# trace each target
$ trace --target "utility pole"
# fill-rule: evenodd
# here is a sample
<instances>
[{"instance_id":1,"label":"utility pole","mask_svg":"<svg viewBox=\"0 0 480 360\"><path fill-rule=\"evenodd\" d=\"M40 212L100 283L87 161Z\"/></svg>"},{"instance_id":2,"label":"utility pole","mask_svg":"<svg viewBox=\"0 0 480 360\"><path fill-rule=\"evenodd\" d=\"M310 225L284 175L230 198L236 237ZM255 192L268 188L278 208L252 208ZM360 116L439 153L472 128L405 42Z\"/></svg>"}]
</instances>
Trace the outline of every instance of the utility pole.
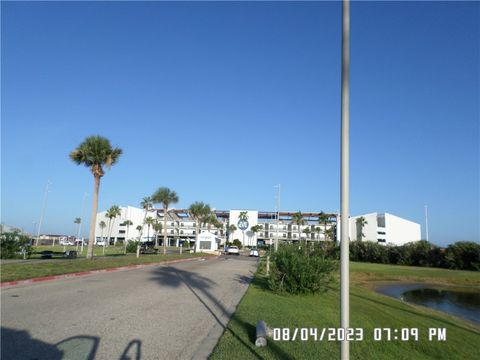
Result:
<instances>
[{"instance_id":1,"label":"utility pole","mask_svg":"<svg viewBox=\"0 0 480 360\"><path fill-rule=\"evenodd\" d=\"M278 192L276 198L277 202L276 203L276 237L274 247L275 252L278 251L278 246L279 238L278 240L279 230L279 222L280 204L281 184L277 184L279 185L274 186L274 188L278 188Z\"/></svg>"},{"instance_id":2,"label":"utility pole","mask_svg":"<svg viewBox=\"0 0 480 360\"><path fill-rule=\"evenodd\" d=\"M340 267L341 294L340 299L340 312L341 326L346 332L349 327L349 222L349 64L350 60L349 47L350 17L350 4L349 0L342 0L342 55L341 78L341 194L340 198L341 206L341 244ZM349 342L345 339L341 341L340 356L341 360L349 360Z\"/></svg>"},{"instance_id":3,"label":"utility pole","mask_svg":"<svg viewBox=\"0 0 480 360\"><path fill-rule=\"evenodd\" d=\"M425 206L425 216L426 232L426 241L429 241L428 223L428 208L426 204Z\"/></svg>"},{"instance_id":4,"label":"utility pole","mask_svg":"<svg viewBox=\"0 0 480 360\"><path fill-rule=\"evenodd\" d=\"M77 240L80 238L81 234L82 225L84 217L83 214L84 216L85 201L88 194L85 191L84 194L82 202L81 217L81 222L80 222L78 231ZM83 249L84 245L83 236L81 239L81 252L83 255Z\"/></svg>"},{"instance_id":5,"label":"utility pole","mask_svg":"<svg viewBox=\"0 0 480 360\"><path fill-rule=\"evenodd\" d=\"M42 222L43 222L44 214L48 198L49 188L49 186L52 184L49 179L47 182L44 195L44 200L41 212L41 214L37 229L37 235L36 242L36 246L38 246L39 239Z\"/></svg>"}]
</instances>

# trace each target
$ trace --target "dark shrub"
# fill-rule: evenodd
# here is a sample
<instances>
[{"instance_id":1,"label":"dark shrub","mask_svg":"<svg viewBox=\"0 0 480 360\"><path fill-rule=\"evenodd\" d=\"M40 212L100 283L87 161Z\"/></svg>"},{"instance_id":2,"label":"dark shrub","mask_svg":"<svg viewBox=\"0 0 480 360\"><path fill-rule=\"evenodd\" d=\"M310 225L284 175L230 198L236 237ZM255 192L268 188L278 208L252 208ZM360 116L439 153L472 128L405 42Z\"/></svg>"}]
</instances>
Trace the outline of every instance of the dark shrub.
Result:
<instances>
[{"instance_id":1,"label":"dark shrub","mask_svg":"<svg viewBox=\"0 0 480 360\"><path fill-rule=\"evenodd\" d=\"M237 246L240 250L242 248L242 244L240 240L236 239L234 239L232 244L233 246Z\"/></svg>"},{"instance_id":2,"label":"dark shrub","mask_svg":"<svg viewBox=\"0 0 480 360\"><path fill-rule=\"evenodd\" d=\"M472 270L480 270L480 244L472 242L456 242L456 243L449 245L446 250L445 257L445 261L448 267L453 269Z\"/></svg>"},{"instance_id":3,"label":"dark shrub","mask_svg":"<svg viewBox=\"0 0 480 360\"><path fill-rule=\"evenodd\" d=\"M326 291L329 284L333 279L331 272L336 268L336 262L325 257L324 251L307 251L303 248L296 245L286 245L279 247L278 251L272 254L271 263L271 270L268 281L270 289L277 292L286 292L294 294L303 293L313 293Z\"/></svg>"},{"instance_id":4,"label":"dark shrub","mask_svg":"<svg viewBox=\"0 0 480 360\"><path fill-rule=\"evenodd\" d=\"M23 257L24 252L28 257L32 252L32 248L30 244L30 239L28 236L21 234L17 232L10 232L8 233L2 233L0 236L0 258L4 259L19 258Z\"/></svg>"},{"instance_id":5,"label":"dark shrub","mask_svg":"<svg viewBox=\"0 0 480 360\"><path fill-rule=\"evenodd\" d=\"M139 242L140 241L130 241L127 243L126 252L129 253L136 253L137 246Z\"/></svg>"}]
</instances>

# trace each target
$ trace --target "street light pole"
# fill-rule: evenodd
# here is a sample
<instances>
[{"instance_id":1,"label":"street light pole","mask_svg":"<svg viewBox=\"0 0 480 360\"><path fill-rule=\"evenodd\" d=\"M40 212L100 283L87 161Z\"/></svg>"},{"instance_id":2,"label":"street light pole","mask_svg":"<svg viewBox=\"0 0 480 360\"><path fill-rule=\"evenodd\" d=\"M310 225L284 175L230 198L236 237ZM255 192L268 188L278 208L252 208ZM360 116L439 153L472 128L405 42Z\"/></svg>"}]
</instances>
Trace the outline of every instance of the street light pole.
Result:
<instances>
[{"instance_id":1,"label":"street light pole","mask_svg":"<svg viewBox=\"0 0 480 360\"><path fill-rule=\"evenodd\" d=\"M279 184L275 186L274 187L274 188L278 188L278 193L276 199L277 200L276 207L276 236L274 248L275 252L278 251L278 242L279 226L279 222L280 202L280 197L281 185Z\"/></svg>"},{"instance_id":2,"label":"street light pole","mask_svg":"<svg viewBox=\"0 0 480 360\"><path fill-rule=\"evenodd\" d=\"M349 45L350 17L350 5L349 0L342 0L342 56L341 79L341 200L341 243L340 270L341 282L340 311L341 326L346 332L349 325L349 228L349 127ZM349 360L349 342L345 339L341 341L340 356L340 360Z\"/></svg>"},{"instance_id":3,"label":"street light pole","mask_svg":"<svg viewBox=\"0 0 480 360\"><path fill-rule=\"evenodd\" d=\"M426 232L426 241L429 241L428 224L428 208L426 204L425 206L425 216Z\"/></svg>"},{"instance_id":4,"label":"street light pole","mask_svg":"<svg viewBox=\"0 0 480 360\"><path fill-rule=\"evenodd\" d=\"M80 239L81 234L82 224L84 218L83 213L84 215L85 199L86 201L87 194L85 191L84 194L82 202L81 219L81 223L80 221L77 237L77 241L79 237ZM83 255L83 249L84 245L83 236L81 239L81 252Z\"/></svg>"},{"instance_id":5,"label":"street light pole","mask_svg":"<svg viewBox=\"0 0 480 360\"><path fill-rule=\"evenodd\" d=\"M39 239L41 227L44 216L44 214L48 198L49 188L49 186L52 184L49 179L47 182L44 195L44 200L41 213L40 219L38 224L37 231L36 246L38 246Z\"/></svg>"}]
</instances>

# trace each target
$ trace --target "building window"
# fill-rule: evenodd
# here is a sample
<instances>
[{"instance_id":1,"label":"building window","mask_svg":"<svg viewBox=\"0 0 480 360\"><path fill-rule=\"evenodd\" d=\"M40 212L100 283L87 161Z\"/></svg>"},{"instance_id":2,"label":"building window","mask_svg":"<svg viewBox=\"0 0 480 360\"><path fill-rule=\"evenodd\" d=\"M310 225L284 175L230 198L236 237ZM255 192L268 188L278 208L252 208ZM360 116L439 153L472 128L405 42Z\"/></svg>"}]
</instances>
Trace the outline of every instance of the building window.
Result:
<instances>
[{"instance_id":1,"label":"building window","mask_svg":"<svg viewBox=\"0 0 480 360\"><path fill-rule=\"evenodd\" d=\"M285 234L283 234L283 236L285 239L287 235Z\"/></svg>"},{"instance_id":2,"label":"building window","mask_svg":"<svg viewBox=\"0 0 480 360\"><path fill-rule=\"evenodd\" d=\"M385 215L378 215L377 218L377 226L380 227L385 227Z\"/></svg>"},{"instance_id":3,"label":"building window","mask_svg":"<svg viewBox=\"0 0 480 360\"><path fill-rule=\"evenodd\" d=\"M377 234L380 235L386 235L386 232L378 231Z\"/></svg>"},{"instance_id":4,"label":"building window","mask_svg":"<svg viewBox=\"0 0 480 360\"><path fill-rule=\"evenodd\" d=\"M211 242L209 241L200 241L200 249L210 250L211 248Z\"/></svg>"},{"instance_id":5,"label":"building window","mask_svg":"<svg viewBox=\"0 0 480 360\"><path fill-rule=\"evenodd\" d=\"M386 241L386 239L378 239L377 241L380 243L385 243Z\"/></svg>"},{"instance_id":6,"label":"building window","mask_svg":"<svg viewBox=\"0 0 480 360\"><path fill-rule=\"evenodd\" d=\"M119 230L119 234L125 234L125 230Z\"/></svg>"},{"instance_id":7,"label":"building window","mask_svg":"<svg viewBox=\"0 0 480 360\"><path fill-rule=\"evenodd\" d=\"M185 223L180 223L180 227L181 225L183 228L184 224Z\"/></svg>"}]
</instances>

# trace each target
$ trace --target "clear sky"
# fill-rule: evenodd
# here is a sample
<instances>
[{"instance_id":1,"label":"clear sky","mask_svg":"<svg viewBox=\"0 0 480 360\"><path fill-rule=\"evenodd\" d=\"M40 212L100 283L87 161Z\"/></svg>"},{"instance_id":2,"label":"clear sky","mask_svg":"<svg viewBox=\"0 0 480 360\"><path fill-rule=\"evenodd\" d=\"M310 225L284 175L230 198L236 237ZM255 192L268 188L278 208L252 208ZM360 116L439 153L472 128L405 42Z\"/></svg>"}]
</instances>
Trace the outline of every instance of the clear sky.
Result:
<instances>
[{"instance_id":1,"label":"clear sky","mask_svg":"<svg viewBox=\"0 0 480 360\"><path fill-rule=\"evenodd\" d=\"M176 191L181 199L176 208L185 208L198 199L222 210L239 208L275 211L275 184L281 184L281 210L339 212L341 2L1 2L1 129L1 222L31 231L39 220L47 179L52 182L41 233L75 233L74 218L81 216L83 195L88 194L83 216L88 227L92 199L93 177L87 168L75 165L67 155L89 135L103 135L125 151L120 160L101 180L99 212L115 204L138 206L141 199L164 185ZM443 245L459 240L479 241L480 132L479 127L480 2L352 2L351 13L351 216L372 212L388 212L422 224L424 233L424 206L428 204L430 241Z\"/></svg>"}]
</instances>

